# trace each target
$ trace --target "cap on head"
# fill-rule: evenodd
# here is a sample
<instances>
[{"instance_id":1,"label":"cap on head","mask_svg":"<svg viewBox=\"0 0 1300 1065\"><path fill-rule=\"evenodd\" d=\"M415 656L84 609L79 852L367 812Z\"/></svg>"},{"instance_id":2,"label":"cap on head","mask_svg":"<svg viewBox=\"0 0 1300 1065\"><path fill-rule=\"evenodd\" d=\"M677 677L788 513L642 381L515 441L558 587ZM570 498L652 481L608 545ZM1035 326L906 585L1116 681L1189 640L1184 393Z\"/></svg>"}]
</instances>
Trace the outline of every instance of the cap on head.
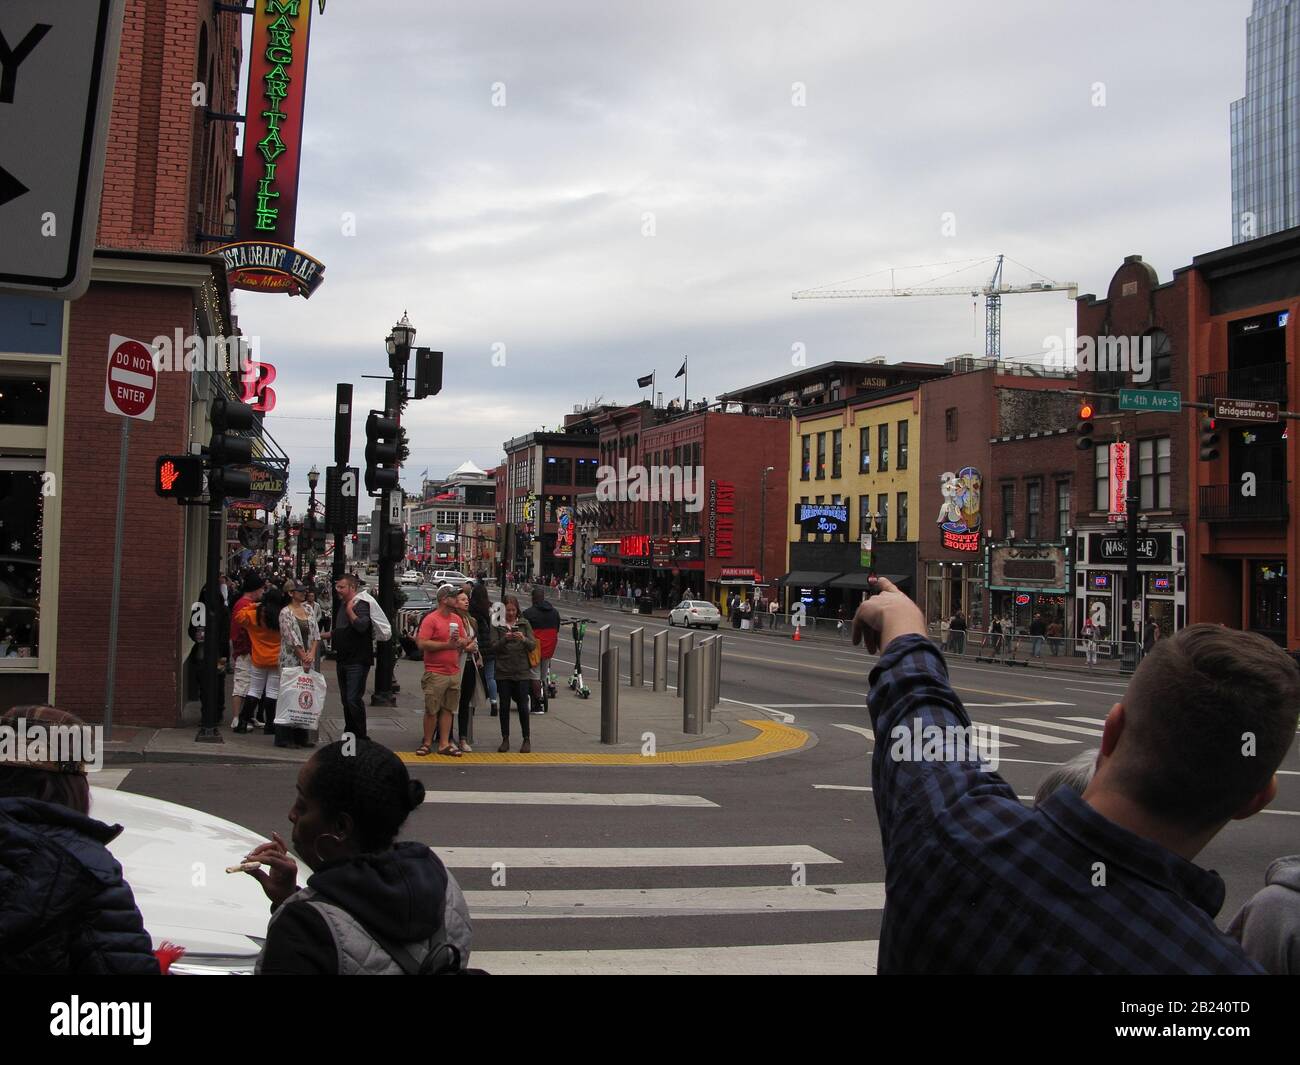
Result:
<instances>
[{"instance_id":1,"label":"cap on head","mask_svg":"<svg viewBox=\"0 0 1300 1065\"><path fill-rule=\"evenodd\" d=\"M439 587L436 594L439 604L445 599L454 597L459 594L459 590L449 584L444 584Z\"/></svg>"}]
</instances>

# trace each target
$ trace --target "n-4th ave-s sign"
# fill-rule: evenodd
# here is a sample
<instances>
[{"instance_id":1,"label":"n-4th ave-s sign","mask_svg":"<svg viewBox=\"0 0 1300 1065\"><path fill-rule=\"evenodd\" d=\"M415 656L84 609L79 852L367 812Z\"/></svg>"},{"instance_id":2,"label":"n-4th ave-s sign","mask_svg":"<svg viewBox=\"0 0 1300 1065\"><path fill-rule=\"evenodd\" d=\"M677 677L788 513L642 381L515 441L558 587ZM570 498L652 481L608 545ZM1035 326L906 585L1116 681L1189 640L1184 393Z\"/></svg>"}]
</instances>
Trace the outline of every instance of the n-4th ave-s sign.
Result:
<instances>
[{"instance_id":1,"label":"n-4th ave-s sign","mask_svg":"<svg viewBox=\"0 0 1300 1065\"><path fill-rule=\"evenodd\" d=\"M3 0L0 4L0 235L0 288L74 299L81 296L89 282L90 260L96 234L108 128L125 0Z\"/></svg>"},{"instance_id":2,"label":"n-4th ave-s sign","mask_svg":"<svg viewBox=\"0 0 1300 1065\"><path fill-rule=\"evenodd\" d=\"M1131 411L1156 411L1176 413L1181 411L1182 402L1180 392L1143 389L1119 389L1119 409Z\"/></svg>"}]
</instances>

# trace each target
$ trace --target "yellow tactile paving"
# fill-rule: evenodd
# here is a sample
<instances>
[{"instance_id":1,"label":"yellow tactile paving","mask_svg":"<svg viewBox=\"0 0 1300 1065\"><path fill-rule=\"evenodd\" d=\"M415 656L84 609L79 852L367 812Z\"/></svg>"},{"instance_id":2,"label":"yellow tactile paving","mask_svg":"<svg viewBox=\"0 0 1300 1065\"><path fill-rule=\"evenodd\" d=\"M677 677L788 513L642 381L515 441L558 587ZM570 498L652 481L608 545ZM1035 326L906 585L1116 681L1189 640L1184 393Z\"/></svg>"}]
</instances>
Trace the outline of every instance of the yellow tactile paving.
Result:
<instances>
[{"instance_id":1,"label":"yellow tactile paving","mask_svg":"<svg viewBox=\"0 0 1300 1065\"><path fill-rule=\"evenodd\" d=\"M721 763L741 761L758 757L792 752L803 747L809 738L809 733L792 726L768 720L748 720L741 723L756 729L757 735L743 741L682 750L661 751L652 756L644 756L638 753L592 753L536 752L528 754L512 753L481 753L477 751L457 758L433 754L420 758L410 751L397 752L404 762L414 765L518 764L529 765L586 765L635 766ZM522 741L515 736L511 743L516 745Z\"/></svg>"}]
</instances>

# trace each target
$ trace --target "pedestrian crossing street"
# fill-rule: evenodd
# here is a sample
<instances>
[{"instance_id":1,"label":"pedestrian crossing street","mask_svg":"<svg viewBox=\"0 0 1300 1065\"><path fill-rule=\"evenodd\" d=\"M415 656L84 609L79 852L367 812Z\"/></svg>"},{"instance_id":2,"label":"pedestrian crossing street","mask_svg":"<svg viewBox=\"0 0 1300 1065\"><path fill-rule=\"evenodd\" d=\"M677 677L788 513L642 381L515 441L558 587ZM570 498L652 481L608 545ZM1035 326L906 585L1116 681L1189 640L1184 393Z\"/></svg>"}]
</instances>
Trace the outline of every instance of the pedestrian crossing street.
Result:
<instances>
[{"instance_id":1,"label":"pedestrian crossing street","mask_svg":"<svg viewBox=\"0 0 1300 1065\"><path fill-rule=\"evenodd\" d=\"M846 874L841 859L809 844L708 845L566 846L563 838L544 846L440 845L435 838L433 849L461 882L476 930L472 964L495 974L874 974L884 883L857 881ZM711 799L695 795L515 792L448 792L452 804L517 805L522 807L603 806L602 835L615 841L645 835L645 820L620 825L618 815L662 807L664 830L677 837L696 835L690 818L719 808ZM425 802L436 808L444 793L431 790ZM782 935L796 920L804 938ZM541 949L519 948L530 937Z\"/></svg>"}]
</instances>

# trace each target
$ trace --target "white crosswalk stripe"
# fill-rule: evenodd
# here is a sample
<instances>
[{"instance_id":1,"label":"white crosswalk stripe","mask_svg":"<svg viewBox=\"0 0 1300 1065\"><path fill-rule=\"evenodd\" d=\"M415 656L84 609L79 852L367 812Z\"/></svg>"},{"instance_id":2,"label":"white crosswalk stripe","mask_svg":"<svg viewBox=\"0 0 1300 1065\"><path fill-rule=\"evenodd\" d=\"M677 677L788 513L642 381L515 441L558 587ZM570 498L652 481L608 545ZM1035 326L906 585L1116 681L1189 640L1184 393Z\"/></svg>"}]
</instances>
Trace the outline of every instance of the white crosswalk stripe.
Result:
<instances>
[{"instance_id":1,"label":"white crosswalk stripe","mask_svg":"<svg viewBox=\"0 0 1300 1065\"><path fill-rule=\"evenodd\" d=\"M1039 728L1044 728L1085 735L1097 737L1101 737L1103 733L1100 729L1086 727L1060 722L1028 718L1010 718L1006 720L1019 724L1024 724Z\"/></svg>"},{"instance_id":2,"label":"white crosswalk stripe","mask_svg":"<svg viewBox=\"0 0 1300 1065\"><path fill-rule=\"evenodd\" d=\"M499 975L548 974L579 975L681 974L728 975L767 973L790 975L875 975L879 945L877 940L749 946L613 950L521 951L480 951L473 954L473 964Z\"/></svg>"},{"instance_id":3,"label":"white crosswalk stripe","mask_svg":"<svg viewBox=\"0 0 1300 1065\"><path fill-rule=\"evenodd\" d=\"M545 890L523 891L500 889L465 892L473 920L503 919L649 917L859 910L881 910L884 904L884 883L856 883L815 886L784 885L660 888Z\"/></svg>"},{"instance_id":4,"label":"white crosswalk stripe","mask_svg":"<svg viewBox=\"0 0 1300 1065\"><path fill-rule=\"evenodd\" d=\"M584 806L622 806L701 807L716 808L716 804L698 795L635 793L572 793L461 791L431 791L426 792L425 803L435 804L531 805Z\"/></svg>"},{"instance_id":5,"label":"white crosswalk stripe","mask_svg":"<svg viewBox=\"0 0 1300 1065\"><path fill-rule=\"evenodd\" d=\"M1079 743L1080 741L1059 736L1033 732L1004 726L997 722L990 723L978 722L973 723L988 728L995 728L998 736L1004 735L1026 740L1058 745Z\"/></svg>"},{"instance_id":6,"label":"white crosswalk stripe","mask_svg":"<svg viewBox=\"0 0 1300 1065\"><path fill-rule=\"evenodd\" d=\"M839 860L812 847L803 845L780 846L658 847L567 848L557 847L443 847L435 844L433 848L447 867L454 869L489 869L499 862L510 868L654 868L707 867L840 864Z\"/></svg>"}]
</instances>

